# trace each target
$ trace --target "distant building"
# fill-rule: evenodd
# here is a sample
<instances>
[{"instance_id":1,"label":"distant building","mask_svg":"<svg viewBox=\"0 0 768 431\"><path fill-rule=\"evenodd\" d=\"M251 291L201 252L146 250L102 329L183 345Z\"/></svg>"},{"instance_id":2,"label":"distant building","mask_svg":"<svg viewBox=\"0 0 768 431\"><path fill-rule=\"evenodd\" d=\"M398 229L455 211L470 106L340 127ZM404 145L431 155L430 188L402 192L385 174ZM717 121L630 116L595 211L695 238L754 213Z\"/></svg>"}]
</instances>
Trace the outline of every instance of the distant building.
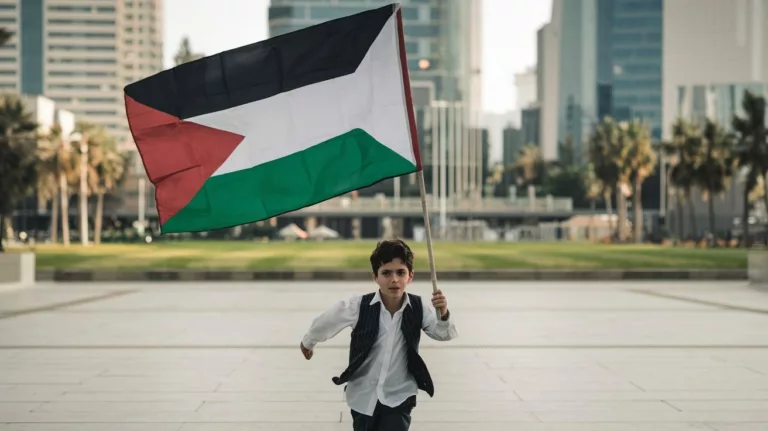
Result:
<instances>
[{"instance_id":1,"label":"distant building","mask_svg":"<svg viewBox=\"0 0 768 431\"><path fill-rule=\"evenodd\" d=\"M503 130L503 155L502 162L504 167L507 167L513 164L516 160L520 152L526 144L523 137L523 132L518 128L508 127Z\"/></svg>"},{"instance_id":2,"label":"distant building","mask_svg":"<svg viewBox=\"0 0 768 431\"><path fill-rule=\"evenodd\" d=\"M123 87L129 83L162 70L163 44L162 0L123 1L83 0L0 0L0 23L14 35L6 45L0 48L0 91L13 92L29 95L43 95L55 101L57 105L76 114L80 120L102 125L119 140L130 146L132 141L124 110Z\"/></svg>"},{"instance_id":3,"label":"distant building","mask_svg":"<svg viewBox=\"0 0 768 431\"><path fill-rule=\"evenodd\" d=\"M520 73L515 73L515 83L517 99L516 107L518 111L522 112L522 110L529 107L538 101L537 84L537 68L533 66Z\"/></svg>"},{"instance_id":4,"label":"distant building","mask_svg":"<svg viewBox=\"0 0 768 431\"><path fill-rule=\"evenodd\" d=\"M562 17L562 3L558 0L554 0L551 21L539 29L537 39L538 43L537 70L537 88L539 107L539 142L543 159L549 161L558 160L558 121L560 60L559 53L560 35L559 28Z\"/></svg>"},{"instance_id":5,"label":"distant building","mask_svg":"<svg viewBox=\"0 0 768 431\"><path fill-rule=\"evenodd\" d=\"M540 128L541 130L540 119L541 109L537 106L532 106L522 111L522 122L521 126L522 138L524 145L532 144L541 147L540 138Z\"/></svg>"}]
</instances>

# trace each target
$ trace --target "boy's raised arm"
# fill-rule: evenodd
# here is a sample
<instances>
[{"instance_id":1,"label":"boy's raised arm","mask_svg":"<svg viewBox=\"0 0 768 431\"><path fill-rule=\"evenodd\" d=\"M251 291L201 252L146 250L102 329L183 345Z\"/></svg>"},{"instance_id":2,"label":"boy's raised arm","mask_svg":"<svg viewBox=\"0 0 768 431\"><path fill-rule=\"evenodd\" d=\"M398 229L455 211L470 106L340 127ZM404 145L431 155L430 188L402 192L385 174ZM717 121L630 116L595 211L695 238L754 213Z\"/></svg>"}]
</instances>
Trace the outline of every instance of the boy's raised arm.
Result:
<instances>
[{"instance_id":1,"label":"boy's raised arm","mask_svg":"<svg viewBox=\"0 0 768 431\"><path fill-rule=\"evenodd\" d=\"M323 342L335 336L344 328L353 326L356 322L358 318L360 301L360 296L355 296L347 300L339 301L320 315L314 319L308 331L303 338L301 345L308 350L312 350L317 343Z\"/></svg>"},{"instance_id":2,"label":"boy's raised arm","mask_svg":"<svg viewBox=\"0 0 768 431\"><path fill-rule=\"evenodd\" d=\"M438 319L436 315L436 309L433 305L432 302L425 297L422 297L423 315L422 327L425 333L431 338L438 341L448 341L457 338L458 334L453 321L449 310L445 320ZM442 295L442 293L438 290L438 294Z\"/></svg>"}]
</instances>

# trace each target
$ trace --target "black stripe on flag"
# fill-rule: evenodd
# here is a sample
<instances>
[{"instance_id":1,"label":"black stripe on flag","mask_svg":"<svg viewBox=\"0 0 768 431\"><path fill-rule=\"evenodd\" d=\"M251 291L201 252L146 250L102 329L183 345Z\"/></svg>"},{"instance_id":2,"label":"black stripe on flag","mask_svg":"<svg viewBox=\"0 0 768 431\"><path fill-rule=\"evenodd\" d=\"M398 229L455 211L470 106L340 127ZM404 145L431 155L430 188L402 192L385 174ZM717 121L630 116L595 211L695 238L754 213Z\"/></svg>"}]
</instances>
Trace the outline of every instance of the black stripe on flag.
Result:
<instances>
[{"instance_id":1,"label":"black stripe on flag","mask_svg":"<svg viewBox=\"0 0 768 431\"><path fill-rule=\"evenodd\" d=\"M396 3L330 21L210 56L177 66L128 85L124 89L126 95L140 103L181 119L219 111L265 99L281 93L353 73L357 68L387 21L396 12Z\"/></svg>"}]
</instances>

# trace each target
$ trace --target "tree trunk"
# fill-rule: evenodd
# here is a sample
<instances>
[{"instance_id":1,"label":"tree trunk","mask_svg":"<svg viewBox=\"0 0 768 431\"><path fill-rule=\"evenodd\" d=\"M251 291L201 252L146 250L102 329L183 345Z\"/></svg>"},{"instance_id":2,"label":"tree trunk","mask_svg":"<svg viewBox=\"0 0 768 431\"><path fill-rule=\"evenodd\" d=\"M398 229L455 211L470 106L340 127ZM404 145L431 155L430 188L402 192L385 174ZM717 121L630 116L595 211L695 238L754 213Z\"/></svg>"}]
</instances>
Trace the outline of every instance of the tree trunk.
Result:
<instances>
[{"instance_id":1,"label":"tree trunk","mask_svg":"<svg viewBox=\"0 0 768 431\"><path fill-rule=\"evenodd\" d=\"M763 199L764 197L765 209L766 213L768 214L768 178L764 174L763 177L764 183ZM768 246L768 221L766 221L765 229L764 233L766 246Z\"/></svg>"},{"instance_id":2,"label":"tree trunk","mask_svg":"<svg viewBox=\"0 0 768 431\"><path fill-rule=\"evenodd\" d=\"M100 191L97 196L97 200L96 211L94 222L94 243L98 245L99 243L100 245L102 229L103 209L104 193Z\"/></svg>"},{"instance_id":3,"label":"tree trunk","mask_svg":"<svg viewBox=\"0 0 768 431\"><path fill-rule=\"evenodd\" d=\"M617 201L618 225L618 240L622 243L627 241L626 233L626 228L628 224L628 215L627 200L626 196L621 188L617 192Z\"/></svg>"},{"instance_id":4,"label":"tree trunk","mask_svg":"<svg viewBox=\"0 0 768 431\"><path fill-rule=\"evenodd\" d=\"M70 245L69 216L69 197L66 176L61 172L59 179L61 202L62 237L63 243L66 247Z\"/></svg>"},{"instance_id":5,"label":"tree trunk","mask_svg":"<svg viewBox=\"0 0 768 431\"><path fill-rule=\"evenodd\" d=\"M613 221L613 210L612 206L611 195L609 191L605 191L604 196L606 207L606 211L608 216L609 237L613 235L614 230Z\"/></svg>"},{"instance_id":6,"label":"tree trunk","mask_svg":"<svg viewBox=\"0 0 768 431\"><path fill-rule=\"evenodd\" d=\"M4 214L0 214L0 253L4 253L5 251L3 244L3 241L5 237L5 216Z\"/></svg>"},{"instance_id":7,"label":"tree trunk","mask_svg":"<svg viewBox=\"0 0 768 431\"><path fill-rule=\"evenodd\" d=\"M634 186L633 200L634 212L634 243L643 243L643 225L642 202L641 198L642 186L642 180L636 180Z\"/></svg>"},{"instance_id":8,"label":"tree trunk","mask_svg":"<svg viewBox=\"0 0 768 431\"><path fill-rule=\"evenodd\" d=\"M709 227L710 233L712 240L711 246L716 246L717 242L717 237L716 232L715 221L714 198L713 193L709 192L708 200L709 212Z\"/></svg>"},{"instance_id":9,"label":"tree trunk","mask_svg":"<svg viewBox=\"0 0 768 431\"><path fill-rule=\"evenodd\" d=\"M749 189L745 186L743 199L744 199L743 207L742 228L742 233L743 237L742 244L745 248L749 248L749 223L748 219L749 215Z\"/></svg>"},{"instance_id":10,"label":"tree trunk","mask_svg":"<svg viewBox=\"0 0 768 431\"><path fill-rule=\"evenodd\" d=\"M699 236L698 235L698 230L695 209L694 204L692 199L690 193L686 193L686 199L688 203L689 211L689 215L691 223L693 236L693 241L698 241Z\"/></svg>"},{"instance_id":11,"label":"tree trunk","mask_svg":"<svg viewBox=\"0 0 768 431\"><path fill-rule=\"evenodd\" d=\"M678 188L676 192L677 220L677 234L678 244L684 240L684 214L683 199L682 190Z\"/></svg>"},{"instance_id":12,"label":"tree trunk","mask_svg":"<svg viewBox=\"0 0 768 431\"><path fill-rule=\"evenodd\" d=\"M58 189L54 193L52 199L50 228L51 236L51 240L53 244L58 244L58 236L59 214L59 204L60 198L59 194Z\"/></svg>"}]
</instances>

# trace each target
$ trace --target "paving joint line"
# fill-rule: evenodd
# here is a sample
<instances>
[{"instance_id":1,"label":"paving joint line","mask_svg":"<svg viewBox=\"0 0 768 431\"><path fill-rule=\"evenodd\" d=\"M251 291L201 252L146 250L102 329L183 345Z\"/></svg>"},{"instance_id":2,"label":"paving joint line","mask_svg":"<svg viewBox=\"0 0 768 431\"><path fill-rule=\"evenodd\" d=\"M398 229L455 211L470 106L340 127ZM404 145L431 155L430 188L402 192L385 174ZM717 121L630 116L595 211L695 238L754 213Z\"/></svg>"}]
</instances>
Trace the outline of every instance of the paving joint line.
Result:
<instances>
[{"instance_id":1,"label":"paving joint line","mask_svg":"<svg viewBox=\"0 0 768 431\"><path fill-rule=\"evenodd\" d=\"M55 303L42 306L25 309L0 312L0 320L7 319L37 313L57 310L62 308L96 302L139 292L140 290L133 289L131 290L122 290L114 291L103 294L74 300Z\"/></svg>"},{"instance_id":2,"label":"paving joint line","mask_svg":"<svg viewBox=\"0 0 768 431\"><path fill-rule=\"evenodd\" d=\"M628 292L644 295L657 297L691 303L710 306L735 311L740 311L764 315L768 315L768 310L721 303L713 301L699 299L683 296L669 294L643 289L627 289Z\"/></svg>"}]
</instances>

